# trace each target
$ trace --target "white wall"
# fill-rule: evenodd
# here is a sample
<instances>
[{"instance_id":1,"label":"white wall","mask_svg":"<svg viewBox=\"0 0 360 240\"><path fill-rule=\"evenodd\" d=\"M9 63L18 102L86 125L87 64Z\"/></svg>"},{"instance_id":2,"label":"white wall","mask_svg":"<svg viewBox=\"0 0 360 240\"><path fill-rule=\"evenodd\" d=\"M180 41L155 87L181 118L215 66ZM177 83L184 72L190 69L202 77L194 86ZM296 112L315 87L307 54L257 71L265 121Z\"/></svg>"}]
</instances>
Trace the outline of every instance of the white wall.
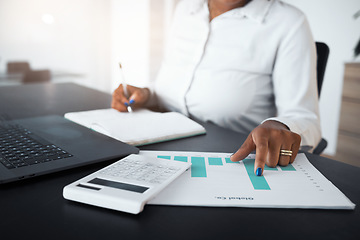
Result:
<instances>
[{"instance_id":1,"label":"white wall","mask_svg":"<svg viewBox=\"0 0 360 240\"><path fill-rule=\"evenodd\" d=\"M111 25L112 23L111 38L112 43L111 46L111 65L112 69L111 74L112 86L111 91L121 83L121 76L119 70L118 62L121 61L126 83L138 86L143 86L147 85L149 81L155 78L160 67L162 59L164 43L164 36L166 35L175 5L175 0L111 0Z\"/></svg>"},{"instance_id":2,"label":"white wall","mask_svg":"<svg viewBox=\"0 0 360 240\"><path fill-rule=\"evenodd\" d=\"M111 91L122 81L118 63L121 62L123 69L124 76L127 83L137 86L142 86L146 84L149 79L149 0L111 0L111 72Z\"/></svg>"},{"instance_id":3,"label":"white wall","mask_svg":"<svg viewBox=\"0 0 360 240\"><path fill-rule=\"evenodd\" d=\"M84 85L97 86L101 91L110 88L110 19L109 15L110 9L110 0L104 0L0 0L0 71L6 71L6 62L13 60L26 60L30 62L32 68L37 69L44 68L53 70L84 74L85 78L81 80ZM54 18L53 24L47 24L42 21L43 14L51 14Z\"/></svg>"},{"instance_id":4,"label":"white wall","mask_svg":"<svg viewBox=\"0 0 360 240\"><path fill-rule=\"evenodd\" d=\"M360 18L356 20L352 17L356 12L360 10L360 0L348 0L344 1L332 0L283 0L299 8L307 15L314 37L315 41L319 41L327 43L330 49L330 53L323 84L320 101L320 111L323 136L328 142L328 146L324 153L334 155L336 151L338 128L340 114L344 67L344 63L353 61L353 50L360 38Z\"/></svg>"},{"instance_id":5,"label":"white wall","mask_svg":"<svg viewBox=\"0 0 360 240\"><path fill-rule=\"evenodd\" d=\"M82 74L86 77L82 79L73 79L78 83L104 91L111 92L118 85L121 79L118 64L121 60L125 77L130 84L142 86L149 80L149 56L150 6L150 0L34 0L0 0L0 72L6 72L6 62L22 60L29 61L33 69L47 69ZM47 24L42 21L43 14L51 14L54 18L53 24ZM171 3L174 0L165 0ZM164 0L152 0L159 2Z\"/></svg>"}]
</instances>

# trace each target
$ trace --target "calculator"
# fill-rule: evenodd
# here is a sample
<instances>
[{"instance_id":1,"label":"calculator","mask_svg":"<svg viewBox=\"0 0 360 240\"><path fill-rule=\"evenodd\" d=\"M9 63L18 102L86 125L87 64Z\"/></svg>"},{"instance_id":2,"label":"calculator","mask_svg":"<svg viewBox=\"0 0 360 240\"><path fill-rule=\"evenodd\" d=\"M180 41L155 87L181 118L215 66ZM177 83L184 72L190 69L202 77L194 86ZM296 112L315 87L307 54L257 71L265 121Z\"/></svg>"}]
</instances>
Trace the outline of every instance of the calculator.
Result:
<instances>
[{"instance_id":1,"label":"calculator","mask_svg":"<svg viewBox=\"0 0 360 240\"><path fill-rule=\"evenodd\" d=\"M178 177L190 167L191 163L166 160L132 154L123 159L116 162L64 187L63 192L64 198L69 200L120 211L137 214L143 210L145 203L153 198L163 189Z\"/></svg>"}]
</instances>

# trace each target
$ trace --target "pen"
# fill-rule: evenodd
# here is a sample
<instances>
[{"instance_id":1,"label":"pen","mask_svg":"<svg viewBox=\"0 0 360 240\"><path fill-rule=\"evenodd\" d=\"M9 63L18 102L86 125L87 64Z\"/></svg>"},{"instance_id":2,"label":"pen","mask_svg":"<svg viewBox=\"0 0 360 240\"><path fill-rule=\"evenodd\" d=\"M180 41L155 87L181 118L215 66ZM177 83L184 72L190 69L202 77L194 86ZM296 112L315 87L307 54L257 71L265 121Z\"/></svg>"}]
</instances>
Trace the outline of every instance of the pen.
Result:
<instances>
[{"instance_id":1,"label":"pen","mask_svg":"<svg viewBox=\"0 0 360 240\"><path fill-rule=\"evenodd\" d=\"M122 70L122 66L120 62L119 64L120 70L122 81L123 88L124 94L126 98L130 98L129 97L127 90L127 85L125 81L124 75ZM132 113L131 112L133 111L130 105L135 101L131 99L129 102L129 104L125 103L125 105L127 108L128 112Z\"/></svg>"}]
</instances>

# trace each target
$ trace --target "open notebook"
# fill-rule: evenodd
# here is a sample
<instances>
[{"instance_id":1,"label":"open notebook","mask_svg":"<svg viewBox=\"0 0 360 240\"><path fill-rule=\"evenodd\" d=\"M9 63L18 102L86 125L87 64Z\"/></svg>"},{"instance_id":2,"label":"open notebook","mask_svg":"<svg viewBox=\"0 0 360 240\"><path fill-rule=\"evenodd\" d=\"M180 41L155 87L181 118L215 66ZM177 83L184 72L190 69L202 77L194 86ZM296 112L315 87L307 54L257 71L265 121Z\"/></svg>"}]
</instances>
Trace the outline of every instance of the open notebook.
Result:
<instances>
[{"instance_id":1,"label":"open notebook","mask_svg":"<svg viewBox=\"0 0 360 240\"><path fill-rule=\"evenodd\" d=\"M188 137L207 133L206 129L194 121L179 113L174 112L160 113L144 109L136 110L131 113L123 113L113 109L102 109L96 110L66 113L65 118L113 138L129 144L137 146L142 145Z\"/></svg>"}]
</instances>

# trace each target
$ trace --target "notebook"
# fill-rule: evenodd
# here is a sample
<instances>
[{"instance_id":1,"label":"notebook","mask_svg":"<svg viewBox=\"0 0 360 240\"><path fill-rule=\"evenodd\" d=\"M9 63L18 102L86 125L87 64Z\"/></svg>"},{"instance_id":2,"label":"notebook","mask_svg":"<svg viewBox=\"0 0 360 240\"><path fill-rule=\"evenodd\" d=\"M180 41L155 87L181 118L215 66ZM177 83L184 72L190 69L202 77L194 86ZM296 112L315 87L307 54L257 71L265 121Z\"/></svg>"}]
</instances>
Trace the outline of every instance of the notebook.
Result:
<instances>
[{"instance_id":1,"label":"notebook","mask_svg":"<svg viewBox=\"0 0 360 240\"><path fill-rule=\"evenodd\" d=\"M132 113L118 111L110 108L111 109L103 109L87 111L66 113L65 118L113 138L131 145L137 146L172 140L204 134L206 133L205 128L196 122L177 112L169 112L163 113L155 112L145 109L134 110Z\"/></svg>"}]
</instances>

